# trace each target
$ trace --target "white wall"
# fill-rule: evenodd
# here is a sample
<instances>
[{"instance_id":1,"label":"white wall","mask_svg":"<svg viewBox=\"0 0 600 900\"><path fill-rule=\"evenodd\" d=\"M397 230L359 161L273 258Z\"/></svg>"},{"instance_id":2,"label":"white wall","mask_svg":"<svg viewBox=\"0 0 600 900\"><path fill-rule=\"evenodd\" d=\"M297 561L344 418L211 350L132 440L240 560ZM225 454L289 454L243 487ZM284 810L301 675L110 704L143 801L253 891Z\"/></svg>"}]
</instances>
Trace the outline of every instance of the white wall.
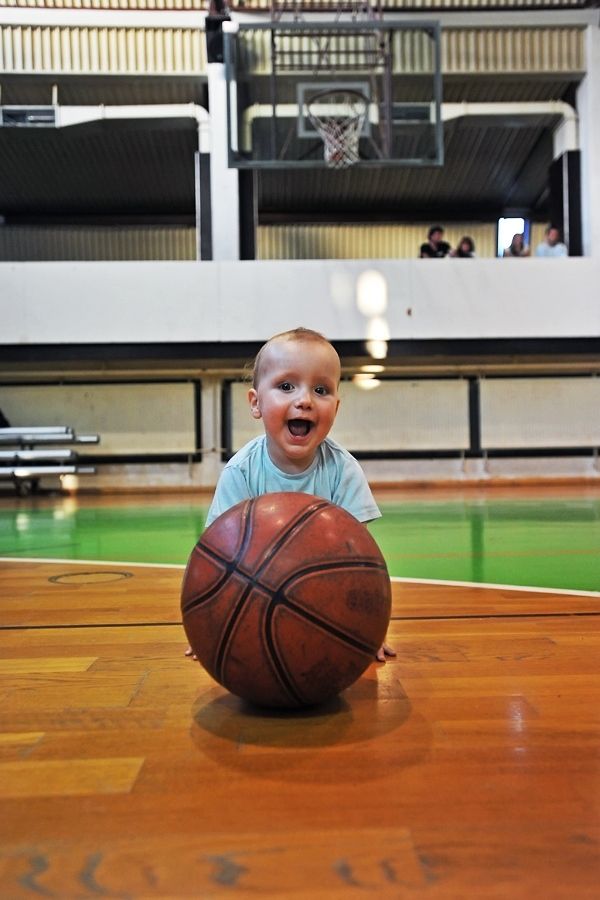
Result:
<instances>
[{"instance_id":1,"label":"white wall","mask_svg":"<svg viewBox=\"0 0 600 900\"><path fill-rule=\"evenodd\" d=\"M501 260L330 260L226 262L104 262L0 263L0 344L133 343L261 341L279 331L299 325L316 328L335 340L362 340L368 336L369 318L359 311L355 302L359 277L372 270L382 276L387 300L383 326L392 339L429 339L527 337L579 337L600 335L600 258Z\"/></svg>"}]
</instances>

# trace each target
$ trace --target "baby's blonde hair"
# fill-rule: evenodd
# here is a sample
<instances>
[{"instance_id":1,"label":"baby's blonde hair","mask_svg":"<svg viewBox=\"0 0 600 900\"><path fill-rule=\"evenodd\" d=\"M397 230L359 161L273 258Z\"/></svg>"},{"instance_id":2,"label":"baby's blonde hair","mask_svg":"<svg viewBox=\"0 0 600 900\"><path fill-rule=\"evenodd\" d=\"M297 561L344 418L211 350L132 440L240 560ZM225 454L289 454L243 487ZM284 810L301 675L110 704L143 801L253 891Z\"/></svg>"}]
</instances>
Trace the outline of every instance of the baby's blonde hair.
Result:
<instances>
[{"instance_id":1,"label":"baby's blonde hair","mask_svg":"<svg viewBox=\"0 0 600 900\"><path fill-rule=\"evenodd\" d=\"M317 342L328 345L337 353L328 339L320 333L314 330L302 327L298 327L272 336L261 348L255 358L252 369L252 385L256 389L261 373L261 363L265 350L273 343L277 341L286 341Z\"/></svg>"}]
</instances>

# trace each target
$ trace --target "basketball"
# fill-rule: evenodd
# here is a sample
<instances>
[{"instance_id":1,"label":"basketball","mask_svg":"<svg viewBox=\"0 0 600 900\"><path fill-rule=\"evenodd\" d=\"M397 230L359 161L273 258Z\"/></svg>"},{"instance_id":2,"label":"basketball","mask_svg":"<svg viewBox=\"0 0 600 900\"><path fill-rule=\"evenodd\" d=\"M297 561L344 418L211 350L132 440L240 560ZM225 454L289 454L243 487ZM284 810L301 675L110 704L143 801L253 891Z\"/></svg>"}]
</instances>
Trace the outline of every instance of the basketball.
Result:
<instances>
[{"instance_id":1,"label":"basketball","mask_svg":"<svg viewBox=\"0 0 600 900\"><path fill-rule=\"evenodd\" d=\"M367 528L343 509L323 499L305 493L270 493L239 503L220 516L203 533L192 552L183 579L181 602L183 623L190 646L210 675L229 691L259 706L289 708L308 706L326 701L351 685L372 662L385 637L391 610L391 588L385 561Z\"/></svg>"}]
</instances>

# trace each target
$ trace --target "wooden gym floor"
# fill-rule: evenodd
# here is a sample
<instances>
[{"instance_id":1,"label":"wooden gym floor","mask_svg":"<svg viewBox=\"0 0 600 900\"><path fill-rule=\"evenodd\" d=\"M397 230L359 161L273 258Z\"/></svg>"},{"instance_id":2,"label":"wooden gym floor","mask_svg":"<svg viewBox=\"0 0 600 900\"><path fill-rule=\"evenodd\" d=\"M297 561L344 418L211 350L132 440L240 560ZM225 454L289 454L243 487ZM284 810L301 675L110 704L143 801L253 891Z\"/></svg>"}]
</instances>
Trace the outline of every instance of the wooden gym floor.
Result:
<instances>
[{"instance_id":1,"label":"wooden gym floor","mask_svg":"<svg viewBox=\"0 0 600 900\"><path fill-rule=\"evenodd\" d=\"M1 814L0 898L164 898L295 897L486 898L598 898L600 894L600 596L395 582L390 639L399 656L384 665L373 664L359 681L328 707L294 714L256 712L228 694L182 653L185 643L178 608L181 567L8 560L0 562L0 784Z\"/></svg>"}]
</instances>

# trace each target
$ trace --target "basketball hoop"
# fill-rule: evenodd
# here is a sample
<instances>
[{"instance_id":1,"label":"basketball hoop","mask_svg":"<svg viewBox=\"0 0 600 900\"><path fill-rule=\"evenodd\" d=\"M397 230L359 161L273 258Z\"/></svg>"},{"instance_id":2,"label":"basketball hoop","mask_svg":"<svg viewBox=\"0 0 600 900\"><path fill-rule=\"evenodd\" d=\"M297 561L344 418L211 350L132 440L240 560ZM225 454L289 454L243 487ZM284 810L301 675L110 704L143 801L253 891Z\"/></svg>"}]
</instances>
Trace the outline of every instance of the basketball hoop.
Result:
<instances>
[{"instance_id":1,"label":"basketball hoop","mask_svg":"<svg viewBox=\"0 0 600 900\"><path fill-rule=\"evenodd\" d=\"M324 159L327 167L339 169L346 168L359 161L359 142L367 114L369 100L362 92L352 89L329 89L313 95L306 103L308 118L324 143Z\"/></svg>"}]
</instances>

